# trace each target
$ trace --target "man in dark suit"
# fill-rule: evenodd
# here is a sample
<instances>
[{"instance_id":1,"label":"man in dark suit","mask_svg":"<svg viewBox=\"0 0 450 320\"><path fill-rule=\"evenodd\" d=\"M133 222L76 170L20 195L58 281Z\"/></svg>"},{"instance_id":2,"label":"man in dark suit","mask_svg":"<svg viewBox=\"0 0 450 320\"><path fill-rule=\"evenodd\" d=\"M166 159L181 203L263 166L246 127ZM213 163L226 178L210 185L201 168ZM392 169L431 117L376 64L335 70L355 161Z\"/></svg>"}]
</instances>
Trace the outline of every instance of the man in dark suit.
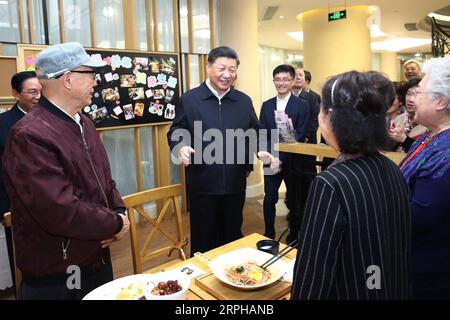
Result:
<instances>
[{"instance_id":1,"label":"man in dark suit","mask_svg":"<svg viewBox=\"0 0 450 320\"><path fill-rule=\"evenodd\" d=\"M4 113L0 114L0 221L3 221L3 214L10 211L10 202L4 186L2 171L2 160L6 139L13 125L17 122L29 111L33 104L37 103L39 100L41 92L41 86L34 72L24 71L26 72L20 72L14 75L11 80L12 94L17 101L11 109ZM14 268L12 246L12 238L10 228L5 228L5 232L7 243L11 274L14 282Z\"/></svg>"},{"instance_id":2,"label":"man in dark suit","mask_svg":"<svg viewBox=\"0 0 450 320\"><path fill-rule=\"evenodd\" d=\"M302 70L304 71L304 75L306 86L305 90L310 93L314 95L316 97L319 104L321 103L321 98L319 94L314 91L310 88L310 84L312 79L311 71L310 73L308 70Z\"/></svg>"},{"instance_id":3,"label":"man in dark suit","mask_svg":"<svg viewBox=\"0 0 450 320\"><path fill-rule=\"evenodd\" d=\"M310 90L309 89L306 71L300 68L295 68L295 76L292 88L292 93L298 97L302 98L307 101L311 108L313 112L310 118L307 128L307 135L305 141L301 142L312 143L317 143L317 137L316 137L318 126L318 116L320 109L320 96Z\"/></svg>"},{"instance_id":4,"label":"man in dark suit","mask_svg":"<svg viewBox=\"0 0 450 320\"><path fill-rule=\"evenodd\" d=\"M267 147L267 151L273 152L273 142L277 142L278 137L272 137L271 130L281 129L279 121L276 121L275 116L285 113L295 132L295 140L303 142L307 136L307 126L311 112L310 107L307 102L291 94L292 86L295 75L295 71L293 67L289 65L280 65L273 70L273 80L277 92L277 96L265 101L262 106L259 120L260 128L268 130L268 141L270 141L267 146L260 146L260 149ZM265 222L265 236L275 239L275 230L274 225L275 221L276 205L278 201L278 190L282 181L287 179L285 167L286 169L289 159L289 154L281 153L279 157L282 163L282 170L276 174L264 174L264 185L265 193L263 205L264 218Z\"/></svg>"},{"instance_id":5,"label":"man in dark suit","mask_svg":"<svg viewBox=\"0 0 450 320\"><path fill-rule=\"evenodd\" d=\"M245 200L246 178L252 169L253 152L251 152L250 143L243 135L237 135L230 140L227 132L255 132L255 139L258 128L258 120L250 97L233 87L239 64L239 59L236 51L228 47L222 46L213 49L208 55L207 73L209 78L199 86L183 94L176 108L176 115L167 137L172 153L172 158L186 166L188 196L190 213L191 257L197 252L207 251L242 237L243 208ZM215 132L221 138L207 139L206 135ZM238 158L238 154L245 156L242 162ZM226 143L218 146L220 139Z\"/></svg>"}]
</instances>

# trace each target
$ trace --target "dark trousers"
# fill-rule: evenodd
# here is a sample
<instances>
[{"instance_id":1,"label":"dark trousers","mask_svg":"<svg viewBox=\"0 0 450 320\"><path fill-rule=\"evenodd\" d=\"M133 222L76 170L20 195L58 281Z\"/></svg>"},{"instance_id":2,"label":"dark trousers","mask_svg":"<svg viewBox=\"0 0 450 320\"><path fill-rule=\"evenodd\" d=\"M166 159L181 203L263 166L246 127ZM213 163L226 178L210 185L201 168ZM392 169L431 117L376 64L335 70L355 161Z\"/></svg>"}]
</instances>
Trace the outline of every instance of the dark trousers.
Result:
<instances>
[{"instance_id":1,"label":"dark trousers","mask_svg":"<svg viewBox=\"0 0 450 320\"><path fill-rule=\"evenodd\" d=\"M12 279L13 283L14 288L16 284L15 270L15 266L13 250L13 243L12 236L11 227L5 227L5 236L7 245L8 255Z\"/></svg>"},{"instance_id":2,"label":"dark trousers","mask_svg":"<svg viewBox=\"0 0 450 320\"><path fill-rule=\"evenodd\" d=\"M108 282L113 280L113 274L111 261L107 260L104 264L94 267L89 267L91 266L81 268L81 284L80 289L69 289L67 285L67 278L71 276L71 274L37 277L29 277L23 274L23 280L19 292L19 300L81 300L83 297L96 288Z\"/></svg>"},{"instance_id":3,"label":"dark trousers","mask_svg":"<svg viewBox=\"0 0 450 320\"><path fill-rule=\"evenodd\" d=\"M191 257L197 252L205 252L227 243L238 239L242 237L241 229L243 220L243 208L245 200L245 192L235 194L217 195L210 195L189 193L190 215Z\"/></svg>"},{"instance_id":4,"label":"dark trousers","mask_svg":"<svg viewBox=\"0 0 450 320\"><path fill-rule=\"evenodd\" d=\"M289 233L286 239L287 243L289 243L297 239L298 233L300 229L303 217L310 186L317 173L315 165L315 156L298 155L296 154L291 156L288 169L286 183L289 192L287 195L287 206L289 210L288 219L289 217Z\"/></svg>"},{"instance_id":5,"label":"dark trousers","mask_svg":"<svg viewBox=\"0 0 450 320\"><path fill-rule=\"evenodd\" d=\"M283 179L286 183L285 171L284 170L274 175L264 175L264 191L263 210L265 226L264 236L274 239L275 237L275 226L276 208L276 204L279 200L278 191Z\"/></svg>"}]
</instances>

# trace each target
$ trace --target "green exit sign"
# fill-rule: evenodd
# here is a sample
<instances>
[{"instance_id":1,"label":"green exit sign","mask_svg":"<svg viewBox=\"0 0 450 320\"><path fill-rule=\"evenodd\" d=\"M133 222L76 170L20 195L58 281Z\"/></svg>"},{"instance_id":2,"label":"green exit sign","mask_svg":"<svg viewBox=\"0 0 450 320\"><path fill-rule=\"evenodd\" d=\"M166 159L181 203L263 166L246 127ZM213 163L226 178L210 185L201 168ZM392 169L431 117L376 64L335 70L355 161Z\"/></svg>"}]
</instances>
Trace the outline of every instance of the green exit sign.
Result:
<instances>
[{"instance_id":1,"label":"green exit sign","mask_svg":"<svg viewBox=\"0 0 450 320\"><path fill-rule=\"evenodd\" d=\"M346 10L342 10L340 11L336 11L328 14L328 20L330 21L334 21L347 18L346 17Z\"/></svg>"}]
</instances>

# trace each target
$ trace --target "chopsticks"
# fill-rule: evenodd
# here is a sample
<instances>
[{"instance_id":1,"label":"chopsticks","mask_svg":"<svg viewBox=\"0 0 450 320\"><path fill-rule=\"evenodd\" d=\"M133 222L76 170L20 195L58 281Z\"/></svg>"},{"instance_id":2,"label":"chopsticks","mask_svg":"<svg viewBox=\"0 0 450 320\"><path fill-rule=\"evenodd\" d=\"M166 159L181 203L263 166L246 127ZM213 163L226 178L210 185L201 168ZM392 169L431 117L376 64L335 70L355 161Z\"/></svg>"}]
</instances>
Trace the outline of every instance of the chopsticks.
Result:
<instances>
[{"instance_id":1,"label":"chopsticks","mask_svg":"<svg viewBox=\"0 0 450 320\"><path fill-rule=\"evenodd\" d=\"M298 244L298 242L299 241L295 240L290 243L282 250L276 255L273 256L268 260L261 265L259 266L263 269L265 269L283 257L288 253L294 249L295 249Z\"/></svg>"}]
</instances>

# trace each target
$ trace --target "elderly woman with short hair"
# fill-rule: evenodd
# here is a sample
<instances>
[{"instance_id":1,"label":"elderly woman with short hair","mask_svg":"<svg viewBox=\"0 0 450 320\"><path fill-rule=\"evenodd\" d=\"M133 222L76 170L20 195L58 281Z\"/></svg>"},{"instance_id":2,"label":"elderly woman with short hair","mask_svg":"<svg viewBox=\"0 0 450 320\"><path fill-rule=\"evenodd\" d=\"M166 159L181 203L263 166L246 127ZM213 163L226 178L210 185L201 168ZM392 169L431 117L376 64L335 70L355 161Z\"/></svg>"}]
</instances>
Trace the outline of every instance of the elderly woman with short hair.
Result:
<instances>
[{"instance_id":1,"label":"elderly woman with short hair","mask_svg":"<svg viewBox=\"0 0 450 320\"><path fill-rule=\"evenodd\" d=\"M294 269L292 299L406 299L410 297L410 213L408 188L397 165L377 151L385 145L387 138L385 115L395 96L393 85L386 77L376 72L361 73L352 71L331 78L325 83L322 93L323 100L319 117L319 123L323 137L338 153L336 161L326 170L317 175L311 186L299 235L300 244Z\"/></svg>"},{"instance_id":2,"label":"elderly woman with short hair","mask_svg":"<svg viewBox=\"0 0 450 320\"><path fill-rule=\"evenodd\" d=\"M450 187L450 58L437 58L427 61L424 65L425 76L414 91L415 119L429 130L415 142L400 165L401 170L410 188L412 196L411 204L413 229L412 248L412 263L414 299L450 299L450 199L449 195Z\"/></svg>"}]
</instances>

